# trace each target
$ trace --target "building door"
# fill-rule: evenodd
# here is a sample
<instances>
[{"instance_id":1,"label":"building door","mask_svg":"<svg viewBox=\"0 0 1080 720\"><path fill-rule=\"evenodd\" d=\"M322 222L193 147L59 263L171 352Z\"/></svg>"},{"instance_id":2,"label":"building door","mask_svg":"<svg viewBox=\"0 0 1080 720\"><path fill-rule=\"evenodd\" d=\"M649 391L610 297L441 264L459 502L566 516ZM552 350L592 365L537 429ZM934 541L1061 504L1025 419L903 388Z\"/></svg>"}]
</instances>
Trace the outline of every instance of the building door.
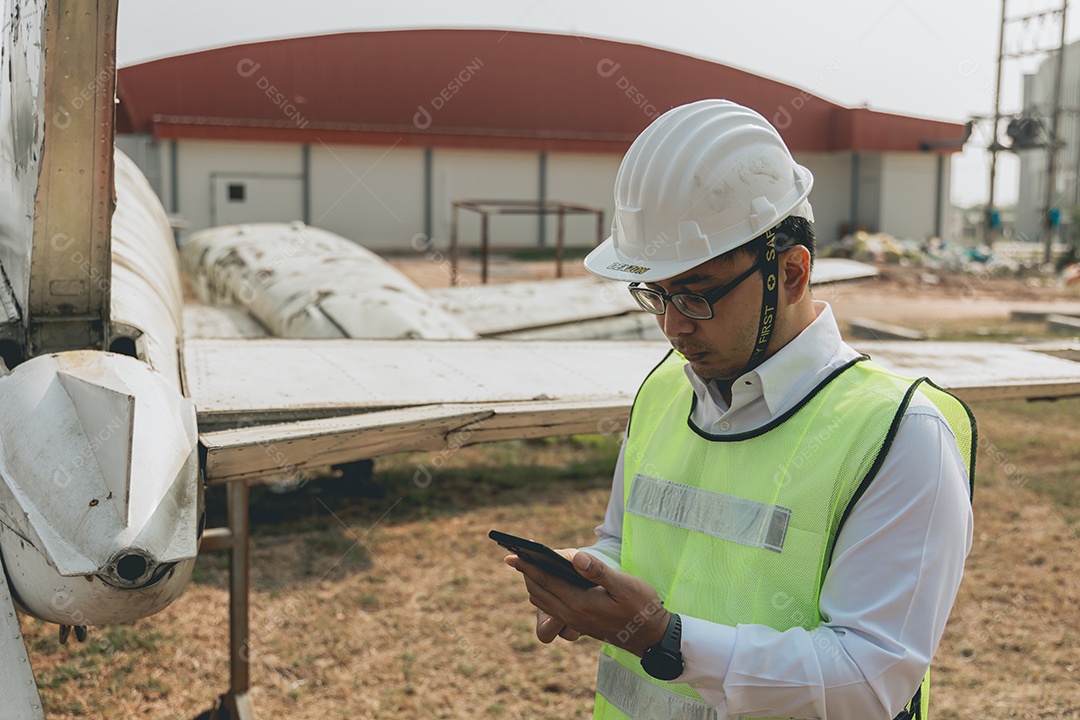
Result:
<instances>
[{"instance_id":1,"label":"building door","mask_svg":"<svg viewBox=\"0 0 1080 720\"><path fill-rule=\"evenodd\" d=\"M211 177L211 226L261 222L289 222L303 220L303 190L302 177L298 175L272 174L236 174L214 173Z\"/></svg>"}]
</instances>

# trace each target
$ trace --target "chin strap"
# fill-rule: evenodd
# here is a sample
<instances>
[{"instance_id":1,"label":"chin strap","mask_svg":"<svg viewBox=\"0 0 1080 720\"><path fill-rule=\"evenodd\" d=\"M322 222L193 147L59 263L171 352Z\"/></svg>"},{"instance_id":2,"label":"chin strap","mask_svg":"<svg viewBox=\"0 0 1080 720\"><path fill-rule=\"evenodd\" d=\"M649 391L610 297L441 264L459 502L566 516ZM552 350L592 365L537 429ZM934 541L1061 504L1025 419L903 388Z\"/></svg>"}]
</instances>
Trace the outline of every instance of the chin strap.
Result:
<instances>
[{"instance_id":1,"label":"chin strap","mask_svg":"<svg viewBox=\"0 0 1080 720\"><path fill-rule=\"evenodd\" d=\"M772 336L777 312L779 275L778 256L775 245L776 236L774 230L770 229L765 234L765 240L760 249L759 261L763 279L762 305L756 341L748 362L741 372L740 376L752 371L766 359L766 352Z\"/></svg>"}]
</instances>

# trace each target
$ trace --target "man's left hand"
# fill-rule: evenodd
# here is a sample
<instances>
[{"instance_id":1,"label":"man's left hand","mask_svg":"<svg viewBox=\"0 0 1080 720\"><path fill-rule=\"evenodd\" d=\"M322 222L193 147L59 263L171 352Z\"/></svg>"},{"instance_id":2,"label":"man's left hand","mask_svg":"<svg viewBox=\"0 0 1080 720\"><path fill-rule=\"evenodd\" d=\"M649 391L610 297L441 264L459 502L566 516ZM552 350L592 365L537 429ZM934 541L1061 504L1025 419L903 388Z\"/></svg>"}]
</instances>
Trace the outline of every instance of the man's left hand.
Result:
<instances>
[{"instance_id":1,"label":"man's left hand","mask_svg":"<svg viewBox=\"0 0 1080 720\"><path fill-rule=\"evenodd\" d=\"M659 643L665 632L670 614L664 608L657 593L647 582L629 574L613 570L587 552L576 552L571 559L581 576L598 583L598 587L580 588L545 572L515 555L506 556L506 563L523 574L532 605L570 630L597 638L627 650L640 657L649 646Z\"/></svg>"}]
</instances>

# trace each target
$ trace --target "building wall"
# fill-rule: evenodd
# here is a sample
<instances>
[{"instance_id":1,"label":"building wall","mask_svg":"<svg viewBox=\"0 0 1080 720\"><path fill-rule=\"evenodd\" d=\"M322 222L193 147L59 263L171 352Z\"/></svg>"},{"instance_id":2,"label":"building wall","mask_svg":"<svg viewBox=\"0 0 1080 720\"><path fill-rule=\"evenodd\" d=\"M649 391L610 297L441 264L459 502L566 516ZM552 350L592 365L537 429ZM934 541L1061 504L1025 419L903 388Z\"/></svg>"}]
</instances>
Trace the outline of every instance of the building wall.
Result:
<instances>
[{"instance_id":1,"label":"building wall","mask_svg":"<svg viewBox=\"0 0 1080 720\"><path fill-rule=\"evenodd\" d=\"M840 239L841 226L850 222L851 186L851 153L802 153L795 155L796 161L810 170L814 178L814 184L809 199L813 208L815 218L814 229L820 245L832 244Z\"/></svg>"},{"instance_id":2,"label":"building wall","mask_svg":"<svg viewBox=\"0 0 1080 720\"><path fill-rule=\"evenodd\" d=\"M609 236L614 214L614 189L615 179L621 159L619 155L580 153L548 153L547 158L547 199L585 205L602 209L604 213L602 223L602 240ZM565 241L567 246L587 247L595 244L597 216L590 214L566 216L565 225ZM545 221L545 243L549 248L556 245L557 216L549 215Z\"/></svg>"},{"instance_id":3,"label":"building wall","mask_svg":"<svg viewBox=\"0 0 1080 720\"><path fill-rule=\"evenodd\" d=\"M434 149L430 151L431 216L427 217L425 151L420 148L341 145L308 147L306 170L303 146L291 144L176 140L177 208L172 207L173 141L156 142L144 137L121 137L118 142L149 175L167 210L187 224L180 237L215 225L259 221L306 221L380 251L413 252L424 246L417 239L430 225L434 249L445 250L449 247L452 201L465 199L556 200L603 208L603 238L608 235L614 211L613 186L621 157L615 154L553 153L546 154L546 189L541 190L541 154L535 152ZM930 154L864 154L859 157L857 222L898 236L921 239L933 232L937 158ZM809 168L816 178L811 196L820 243L835 242L851 219L852 153L801 153L795 159ZM557 216L523 215L490 217L490 242L494 248L523 248L541 245L555 247ZM566 217L566 246L591 247L596 241L596 218L592 214ZM480 247L480 216L475 212L458 210L459 241L463 250ZM242 199L230 197L242 185ZM305 176L308 184L305 207Z\"/></svg>"},{"instance_id":4,"label":"building wall","mask_svg":"<svg viewBox=\"0 0 1080 720\"><path fill-rule=\"evenodd\" d=\"M939 203L937 183L937 157L930 153L889 153L882 156L880 176L880 229L898 238L909 238L920 242L934 234L935 213Z\"/></svg>"},{"instance_id":5,"label":"building wall","mask_svg":"<svg viewBox=\"0 0 1080 720\"><path fill-rule=\"evenodd\" d=\"M528 152L435 149L433 153L433 234L436 248L447 248L450 237L452 201L500 199L509 200L539 199L539 158L536 153ZM535 247L538 239L538 221L535 215L491 216L489 223L489 239L492 247ZM481 217L477 212L458 210L458 240L461 248L479 248L481 241Z\"/></svg>"},{"instance_id":6,"label":"building wall","mask_svg":"<svg viewBox=\"0 0 1080 720\"><path fill-rule=\"evenodd\" d=\"M355 146L317 146L310 147L311 201L309 224L357 241L371 249L408 249L414 237L424 231L424 150L416 148Z\"/></svg>"},{"instance_id":7,"label":"building wall","mask_svg":"<svg viewBox=\"0 0 1080 720\"><path fill-rule=\"evenodd\" d=\"M178 214L187 225L180 236L216 225L261 221L291 222L302 219L302 150L300 146L270 143L240 143L185 140L178 143L176 176L177 180L177 208L171 206L171 185L173 174L170 143L159 143L162 166L164 205L169 212ZM229 200L228 195L230 185L243 186L243 200Z\"/></svg>"}]
</instances>

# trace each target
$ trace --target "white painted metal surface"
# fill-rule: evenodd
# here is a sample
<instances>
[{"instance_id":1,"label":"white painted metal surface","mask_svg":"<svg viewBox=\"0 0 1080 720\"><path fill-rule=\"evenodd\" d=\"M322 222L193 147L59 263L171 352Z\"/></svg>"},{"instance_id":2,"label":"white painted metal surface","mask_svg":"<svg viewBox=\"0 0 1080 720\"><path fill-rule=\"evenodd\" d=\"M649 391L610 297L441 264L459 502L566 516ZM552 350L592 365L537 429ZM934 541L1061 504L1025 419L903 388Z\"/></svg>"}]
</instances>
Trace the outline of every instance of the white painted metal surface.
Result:
<instances>
[{"instance_id":1,"label":"white painted metal surface","mask_svg":"<svg viewBox=\"0 0 1080 720\"><path fill-rule=\"evenodd\" d=\"M181 327L182 292L177 254L165 211L146 179L130 159L117 151L115 170L117 203L112 225L112 340L122 336L134 339L139 358L146 362L179 390L180 371L178 349Z\"/></svg>"},{"instance_id":2,"label":"white painted metal surface","mask_svg":"<svg viewBox=\"0 0 1080 720\"><path fill-rule=\"evenodd\" d=\"M630 337L663 339L651 330L657 324L650 316L641 321L609 324L589 321L628 315L644 315L627 290L627 283L587 277L559 280L520 282L461 287L431 289L427 291L443 309L481 336L505 339L624 339ZM826 258L815 261L812 281L815 285L873 277L879 273L874 266L852 260Z\"/></svg>"},{"instance_id":3,"label":"white painted metal surface","mask_svg":"<svg viewBox=\"0 0 1080 720\"><path fill-rule=\"evenodd\" d=\"M898 373L914 377L927 376L939 385L952 391L965 401L972 402L988 400L1068 397L1080 395L1080 363L1051 356L1004 343L954 342L857 341L853 346L871 356L874 360Z\"/></svg>"},{"instance_id":4,"label":"white painted metal surface","mask_svg":"<svg viewBox=\"0 0 1080 720\"><path fill-rule=\"evenodd\" d=\"M10 283L13 297L20 307L26 308L30 273L30 251L33 233L34 200L42 157L45 118L44 105L44 51L45 45L44 0L29 0L19 3L19 13L14 12L14 0L4 0L2 5L4 30L2 38L3 48L0 52L0 262Z\"/></svg>"},{"instance_id":5,"label":"white painted metal surface","mask_svg":"<svg viewBox=\"0 0 1080 720\"><path fill-rule=\"evenodd\" d=\"M513 330L489 336L494 339L529 341L533 340L564 341L608 340L640 340L665 341L665 337L659 327L656 316L639 311L596 319L588 319L544 327L520 330Z\"/></svg>"},{"instance_id":6,"label":"white painted metal surface","mask_svg":"<svg viewBox=\"0 0 1080 720\"><path fill-rule=\"evenodd\" d=\"M517 343L510 341L460 342L201 340L185 344L185 369L188 386L197 405L201 422L228 421L228 416L274 419L300 419L367 410L444 403L465 403L579 399L621 396L631 399L645 375L666 352L666 342L549 342ZM1000 343L918 343L861 341L854 346L887 367L912 376L928 375L940 385L975 399L1080 395L1080 364Z\"/></svg>"},{"instance_id":7,"label":"white painted metal surface","mask_svg":"<svg viewBox=\"0 0 1080 720\"><path fill-rule=\"evenodd\" d=\"M183 324L185 336L189 338L259 338L268 336L267 331L245 311L234 306L212 306L188 303L183 306Z\"/></svg>"},{"instance_id":8,"label":"white painted metal surface","mask_svg":"<svg viewBox=\"0 0 1080 720\"><path fill-rule=\"evenodd\" d=\"M198 460L194 405L160 374L134 358L92 351L73 351L33 358L0 379L0 483L0 548L17 602L34 615L51 622L80 625L130 621L157 612L179 596L191 572L196 552L198 497Z\"/></svg>"},{"instance_id":9,"label":"white painted metal surface","mask_svg":"<svg viewBox=\"0 0 1080 720\"><path fill-rule=\"evenodd\" d=\"M636 342L367 342L196 341L186 345L187 380L198 403L203 428L221 428L202 435L208 450L207 470L213 480L287 474L292 470L410 450L432 450L494 440L589 432L617 432L622 428L640 381L667 351L664 343ZM1002 344L861 342L856 346L884 366L913 377L927 376L967 401L1080 396L1080 364ZM311 420L249 427L252 423L303 419Z\"/></svg>"},{"instance_id":10,"label":"white painted metal surface","mask_svg":"<svg viewBox=\"0 0 1080 720\"><path fill-rule=\"evenodd\" d=\"M506 283L463 287L430 289L428 293L443 309L480 335L489 336L521 330L573 323L581 320L603 318L630 313L642 313L626 288L626 284L596 278L588 277L556 280Z\"/></svg>"},{"instance_id":11,"label":"white painted metal surface","mask_svg":"<svg viewBox=\"0 0 1080 720\"><path fill-rule=\"evenodd\" d=\"M270 223L210 229L193 235L181 251L185 269L193 279L201 301L210 304L234 304L245 309L276 336L288 338L376 338L473 339L476 334L443 311L414 283L373 253L352 242L328 232L298 223L288 225Z\"/></svg>"},{"instance_id":12,"label":"white painted metal surface","mask_svg":"<svg viewBox=\"0 0 1080 720\"><path fill-rule=\"evenodd\" d=\"M5 574L0 582L0 697L3 703L3 717L10 720L44 720L44 715L38 691Z\"/></svg>"},{"instance_id":13,"label":"white painted metal surface","mask_svg":"<svg viewBox=\"0 0 1080 720\"><path fill-rule=\"evenodd\" d=\"M225 422L237 418L294 420L361 411L443 403L481 403L586 399L619 396L631 399L644 375L666 354L665 344L656 343L465 341L365 341L345 340L305 341L275 340L196 340L185 343L184 357L187 385L198 408L200 424Z\"/></svg>"}]
</instances>

